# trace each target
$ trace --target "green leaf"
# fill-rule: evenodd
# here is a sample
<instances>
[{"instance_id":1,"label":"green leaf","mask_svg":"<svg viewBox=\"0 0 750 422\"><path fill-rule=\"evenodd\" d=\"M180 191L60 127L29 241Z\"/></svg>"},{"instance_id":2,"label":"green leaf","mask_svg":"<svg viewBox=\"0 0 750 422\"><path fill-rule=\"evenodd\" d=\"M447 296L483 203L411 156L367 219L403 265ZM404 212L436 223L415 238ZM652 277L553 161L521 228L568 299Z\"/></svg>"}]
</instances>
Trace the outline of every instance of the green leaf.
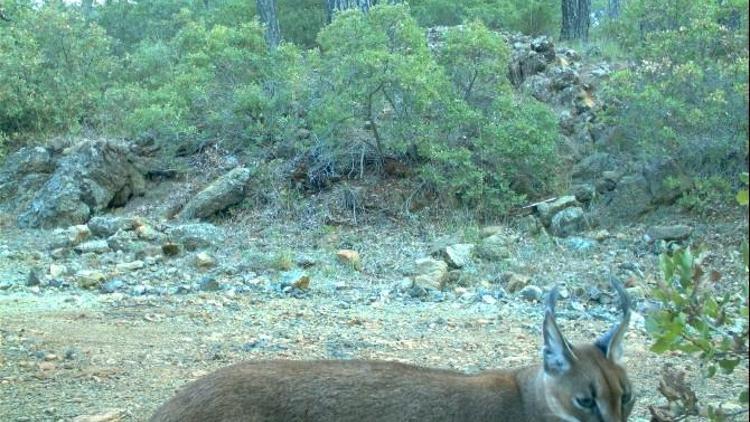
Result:
<instances>
[{"instance_id":1,"label":"green leaf","mask_svg":"<svg viewBox=\"0 0 750 422\"><path fill-rule=\"evenodd\" d=\"M740 359L723 359L718 361L719 365L725 374L729 374L732 373L736 366L740 363Z\"/></svg>"},{"instance_id":2,"label":"green leaf","mask_svg":"<svg viewBox=\"0 0 750 422\"><path fill-rule=\"evenodd\" d=\"M716 374L717 370L716 366L712 365L709 365L707 369L707 377L710 378L714 376Z\"/></svg>"},{"instance_id":3,"label":"green leaf","mask_svg":"<svg viewBox=\"0 0 750 422\"><path fill-rule=\"evenodd\" d=\"M749 394L747 389L746 389L739 394L739 402L747 404L749 401Z\"/></svg>"},{"instance_id":4,"label":"green leaf","mask_svg":"<svg viewBox=\"0 0 750 422\"><path fill-rule=\"evenodd\" d=\"M651 346L650 350L658 354L661 354L667 351L672 350L672 346L673 342L669 339L664 337L659 339Z\"/></svg>"},{"instance_id":5,"label":"green leaf","mask_svg":"<svg viewBox=\"0 0 750 422\"><path fill-rule=\"evenodd\" d=\"M748 205L749 199L749 194L747 189L744 189L737 192L736 198L737 202L741 205Z\"/></svg>"}]
</instances>

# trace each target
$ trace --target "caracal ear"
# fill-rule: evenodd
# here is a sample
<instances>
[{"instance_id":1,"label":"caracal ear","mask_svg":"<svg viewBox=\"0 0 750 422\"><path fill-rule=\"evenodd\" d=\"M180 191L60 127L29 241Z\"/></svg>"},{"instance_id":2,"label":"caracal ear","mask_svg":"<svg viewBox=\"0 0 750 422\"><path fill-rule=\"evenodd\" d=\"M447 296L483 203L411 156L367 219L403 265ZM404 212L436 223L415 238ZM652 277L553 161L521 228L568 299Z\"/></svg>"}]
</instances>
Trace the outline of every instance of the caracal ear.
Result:
<instances>
[{"instance_id":1,"label":"caracal ear","mask_svg":"<svg viewBox=\"0 0 750 422\"><path fill-rule=\"evenodd\" d=\"M623 314L620 322L615 324L610 330L598 339L595 344L605 355L613 363L619 364L623 355L623 344L624 334L628 327L630 319L630 299L621 284L617 282L612 277L611 284L618 294L620 302L620 306Z\"/></svg>"},{"instance_id":2,"label":"caracal ear","mask_svg":"<svg viewBox=\"0 0 750 422\"><path fill-rule=\"evenodd\" d=\"M548 295L545 312L545 317L543 325L543 336L544 340L543 355L544 369L545 373L552 375L559 375L567 372L577 359L568 343L560 331L555 320L555 302L557 298L558 290L556 286Z\"/></svg>"}]
</instances>

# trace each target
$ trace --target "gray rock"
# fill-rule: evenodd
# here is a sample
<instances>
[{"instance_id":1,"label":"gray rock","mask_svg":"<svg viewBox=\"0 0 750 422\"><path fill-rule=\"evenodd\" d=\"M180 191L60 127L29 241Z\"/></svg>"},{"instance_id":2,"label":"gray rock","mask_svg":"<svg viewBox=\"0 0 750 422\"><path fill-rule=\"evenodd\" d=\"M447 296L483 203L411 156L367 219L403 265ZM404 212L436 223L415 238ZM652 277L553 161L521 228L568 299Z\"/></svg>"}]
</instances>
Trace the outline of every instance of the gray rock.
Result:
<instances>
[{"instance_id":1,"label":"gray rock","mask_svg":"<svg viewBox=\"0 0 750 422\"><path fill-rule=\"evenodd\" d=\"M575 251L587 251L592 249L596 246L597 242L595 240L587 238L575 236L571 236L566 238L562 241L563 245L568 249Z\"/></svg>"},{"instance_id":2,"label":"gray rock","mask_svg":"<svg viewBox=\"0 0 750 422\"><path fill-rule=\"evenodd\" d=\"M93 214L101 211L110 206L122 206L133 196L142 194L145 189L145 181L142 170L136 165L137 158L131 153L129 144L117 141L101 140L84 140L68 148L57 163L55 170L41 188L37 190L31 202L19 216L17 220L20 227L39 227L46 228L85 223Z\"/></svg>"},{"instance_id":3,"label":"gray rock","mask_svg":"<svg viewBox=\"0 0 750 422\"><path fill-rule=\"evenodd\" d=\"M100 254L108 252L111 250L107 240L99 239L88 241L74 247L75 251L82 254L89 253Z\"/></svg>"},{"instance_id":4,"label":"gray rock","mask_svg":"<svg viewBox=\"0 0 750 422\"><path fill-rule=\"evenodd\" d=\"M199 289L203 291L209 291L213 292L218 291L222 288L219 283L215 278L211 277L203 277L199 283Z\"/></svg>"},{"instance_id":5,"label":"gray rock","mask_svg":"<svg viewBox=\"0 0 750 422\"><path fill-rule=\"evenodd\" d=\"M37 286L41 284L41 270L37 268L32 268L29 272L27 277L26 286Z\"/></svg>"},{"instance_id":6,"label":"gray rock","mask_svg":"<svg viewBox=\"0 0 750 422\"><path fill-rule=\"evenodd\" d=\"M197 223L193 224L185 224L172 227L167 229L166 233L169 238L173 242L183 245L187 250L191 251L196 249L209 247L223 242L225 237L222 229L208 223Z\"/></svg>"},{"instance_id":7,"label":"gray rock","mask_svg":"<svg viewBox=\"0 0 750 422\"><path fill-rule=\"evenodd\" d=\"M183 208L178 217L185 220L195 218L205 218L210 216L240 202L244 196L246 184L251 176L250 168L240 167L232 170L226 174L220 177L193 197Z\"/></svg>"},{"instance_id":8,"label":"gray rock","mask_svg":"<svg viewBox=\"0 0 750 422\"><path fill-rule=\"evenodd\" d=\"M106 294L110 294L122 289L125 284L122 280L118 279L112 279L100 285L100 291Z\"/></svg>"},{"instance_id":9,"label":"gray rock","mask_svg":"<svg viewBox=\"0 0 750 422\"><path fill-rule=\"evenodd\" d=\"M455 244L446 247L443 251L443 259L451 268L461 268L471 263L471 256L475 246L474 244Z\"/></svg>"},{"instance_id":10,"label":"gray rock","mask_svg":"<svg viewBox=\"0 0 750 422\"><path fill-rule=\"evenodd\" d=\"M670 241L674 240L678 241L687 239L693 233L693 228L689 226L678 224L679 225L657 226L650 227L647 231L648 241L657 241L661 240Z\"/></svg>"},{"instance_id":11,"label":"gray rock","mask_svg":"<svg viewBox=\"0 0 750 422\"><path fill-rule=\"evenodd\" d=\"M538 219L532 215L528 215L519 219L516 224L517 229L522 232L529 235L535 236L541 232L542 226Z\"/></svg>"},{"instance_id":12,"label":"gray rock","mask_svg":"<svg viewBox=\"0 0 750 422\"><path fill-rule=\"evenodd\" d=\"M543 299L544 294L541 288L533 285L528 285L519 291L518 295L525 300L530 301L539 301Z\"/></svg>"},{"instance_id":13,"label":"gray rock","mask_svg":"<svg viewBox=\"0 0 750 422\"><path fill-rule=\"evenodd\" d=\"M591 201L596 195L596 188L591 184L580 184L573 186L572 191L574 197L575 195L576 200L582 203L587 203Z\"/></svg>"},{"instance_id":14,"label":"gray rock","mask_svg":"<svg viewBox=\"0 0 750 422\"><path fill-rule=\"evenodd\" d=\"M585 229L586 224L584 211L579 207L570 207L558 212L552 219L550 226L550 231L552 235L559 237L566 237L581 231Z\"/></svg>"},{"instance_id":15,"label":"gray rock","mask_svg":"<svg viewBox=\"0 0 750 422\"><path fill-rule=\"evenodd\" d=\"M599 177L601 173L608 170L612 170L618 167L618 163L610 154L602 152L596 152L586 157L573 166L572 177L576 179L588 180Z\"/></svg>"},{"instance_id":16,"label":"gray rock","mask_svg":"<svg viewBox=\"0 0 750 422\"><path fill-rule=\"evenodd\" d=\"M114 251L119 251L128 252L140 249L136 244L140 243L145 246L145 242L140 242L138 238L136 233L132 231L118 231L107 239L106 242L110 248Z\"/></svg>"},{"instance_id":17,"label":"gray rock","mask_svg":"<svg viewBox=\"0 0 750 422\"><path fill-rule=\"evenodd\" d=\"M413 280L416 287L440 290L443 288L448 276L448 264L444 261L431 258L422 258L415 261L415 270L416 274Z\"/></svg>"},{"instance_id":18,"label":"gray rock","mask_svg":"<svg viewBox=\"0 0 750 422\"><path fill-rule=\"evenodd\" d=\"M536 209L540 219L545 226L549 226L553 217L562 210L571 207L579 205L575 197L571 195L560 197L553 201L541 203L536 206Z\"/></svg>"},{"instance_id":19,"label":"gray rock","mask_svg":"<svg viewBox=\"0 0 750 422\"><path fill-rule=\"evenodd\" d=\"M139 219L135 217L122 217L100 216L95 216L88 221L87 225L94 236L99 237L108 237L113 235L120 230L134 230Z\"/></svg>"},{"instance_id":20,"label":"gray rock","mask_svg":"<svg viewBox=\"0 0 750 422\"><path fill-rule=\"evenodd\" d=\"M603 212L604 216L617 220L622 219L627 220L636 218L653 209L652 196L650 192L647 180L642 176L637 175L633 176L626 176L621 179L614 191L609 193L606 201L607 205Z\"/></svg>"},{"instance_id":21,"label":"gray rock","mask_svg":"<svg viewBox=\"0 0 750 422\"><path fill-rule=\"evenodd\" d=\"M643 168L643 175L647 182L649 191L652 197L652 201L658 204L671 204L690 187L690 179L674 159L670 158L660 158L647 163Z\"/></svg>"},{"instance_id":22,"label":"gray rock","mask_svg":"<svg viewBox=\"0 0 750 422\"><path fill-rule=\"evenodd\" d=\"M50 173L54 172L55 164L51 152L45 148L38 146L36 147L25 147L7 156L0 170L0 205L0 209L4 209L13 214L24 208L31 200L36 192L48 178Z\"/></svg>"},{"instance_id":23,"label":"gray rock","mask_svg":"<svg viewBox=\"0 0 750 422\"><path fill-rule=\"evenodd\" d=\"M488 261L498 261L509 257L510 253L509 244L511 240L503 234L498 233L483 239L476 249L476 254L481 258Z\"/></svg>"},{"instance_id":24,"label":"gray rock","mask_svg":"<svg viewBox=\"0 0 750 422\"><path fill-rule=\"evenodd\" d=\"M510 293L514 293L519 291L528 286L531 280L529 276L508 271L502 274L501 277L501 281L505 283L505 290Z\"/></svg>"}]
</instances>

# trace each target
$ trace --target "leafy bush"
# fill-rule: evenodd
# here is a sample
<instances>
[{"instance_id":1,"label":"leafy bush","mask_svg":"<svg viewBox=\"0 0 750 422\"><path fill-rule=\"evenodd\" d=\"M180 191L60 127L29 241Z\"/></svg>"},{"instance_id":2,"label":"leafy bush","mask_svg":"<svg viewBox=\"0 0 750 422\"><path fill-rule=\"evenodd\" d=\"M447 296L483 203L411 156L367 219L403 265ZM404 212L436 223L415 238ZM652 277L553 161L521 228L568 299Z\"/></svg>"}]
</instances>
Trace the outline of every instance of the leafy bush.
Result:
<instances>
[{"instance_id":1,"label":"leafy bush","mask_svg":"<svg viewBox=\"0 0 750 422\"><path fill-rule=\"evenodd\" d=\"M614 107L608 107L607 123L619 126L620 144L630 151L647 155L666 154L681 158L694 175L704 177L719 175L729 178L740 171L747 153L748 123L748 54L747 7L738 8L738 2L702 2L683 0L671 0L657 4L643 0L626 2L622 17L617 24L622 46L631 52L638 65L632 69L620 71L613 76L605 91ZM722 16L733 10L739 13L741 25L731 28L722 23Z\"/></svg>"},{"instance_id":2,"label":"leafy bush","mask_svg":"<svg viewBox=\"0 0 750 422\"><path fill-rule=\"evenodd\" d=\"M544 34L555 34L559 32L560 14L559 0L513 0L509 1L489 0L471 0L459 2L448 0L413 0L409 2L414 16L421 25L426 27L459 25L466 21L480 20L490 28L511 31L515 31L533 35Z\"/></svg>"},{"instance_id":3,"label":"leafy bush","mask_svg":"<svg viewBox=\"0 0 750 422\"><path fill-rule=\"evenodd\" d=\"M655 340L651 349L656 352L679 351L690 354L696 354L705 366L706 376L713 377L719 370L730 374L742 361L747 365L748 353L748 286L746 279L741 281L742 291L734 291L730 288L722 289L719 284L721 274L716 271L706 274L702 262L707 254L687 249L679 249L673 253L661 255L661 266L664 277L652 293L664 306L646 319L646 327ZM720 421L722 416L720 409L709 408L708 413ZM748 402L748 391L746 387L738 399L745 406ZM698 408L685 408L680 410L684 415L697 414ZM745 274L747 274L747 255L745 255Z\"/></svg>"},{"instance_id":4,"label":"leafy bush","mask_svg":"<svg viewBox=\"0 0 750 422\"><path fill-rule=\"evenodd\" d=\"M110 54L110 39L99 26L86 22L79 13L61 8L52 3L33 9L28 1L11 4L7 13L12 14L14 21L0 30L0 131L11 139L26 138L34 134L69 132L76 133L89 124L88 118L96 111L103 90L109 82L112 73L117 71L117 64Z\"/></svg>"},{"instance_id":5,"label":"leafy bush","mask_svg":"<svg viewBox=\"0 0 750 422\"><path fill-rule=\"evenodd\" d=\"M404 6L381 6L372 8L368 16L356 11L343 12L317 38L322 49L319 100L310 111L314 131L334 152L339 174L363 174L368 163L376 169L388 157L414 161L424 189L436 193L445 205L467 205L486 215L502 213L536 187L546 187L550 173L545 166L551 163L558 132L554 116L547 108L527 99L515 98L505 77L509 53L503 40L478 22L447 32L445 49L436 60L425 45L422 32Z\"/></svg>"}]
</instances>

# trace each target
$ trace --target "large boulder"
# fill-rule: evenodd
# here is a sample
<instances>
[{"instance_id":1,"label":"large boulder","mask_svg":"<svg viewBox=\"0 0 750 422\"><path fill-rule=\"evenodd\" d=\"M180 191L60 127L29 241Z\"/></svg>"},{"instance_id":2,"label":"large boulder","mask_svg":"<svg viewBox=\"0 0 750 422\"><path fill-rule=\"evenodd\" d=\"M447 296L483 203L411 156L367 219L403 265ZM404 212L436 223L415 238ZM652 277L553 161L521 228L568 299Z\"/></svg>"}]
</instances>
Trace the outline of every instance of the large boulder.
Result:
<instances>
[{"instance_id":1,"label":"large boulder","mask_svg":"<svg viewBox=\"0 0 750 422\"><path fill-rule=\"evenodd\" d=\"M542 222L546 227L550 224L553 217L562 210L579 205L576 197L572 195L563 196L549 202L543 202L536 205L536 209Z\"/></svg>"},{"instance_id":2,"label":"large boulder","mask_svg":"<svg viewBox=\"0 0 750 422\"><path fill-rule=\"evenodd\" d=\"M649 191L652 196L652 201L658 204L671 204L690 187L690 179L678 163L673 159L668 157L655 159L644 165L643 170L643 175L647 182Z\"/></svg>"},{"instance_id":3,"label":"large boulder","mask_svg":"<svg viewBox=\"0 0 750 422\"><path fill-rule=\"evenodd\" d=\"M179 214L178 217L185 220L195 218L205 218L210 216L240 202L244 198L246 184L251 177L251 173L250 169L243 167L238 167L220 177L193 197L185 206Z\"/></svg>"},{"instance_id":4,"label":"large boulder","mask_svg":"<svg viewBox=\"0 0 750 422\"><path fill-rule=\"evenodd\" d=\"M0 168L0 208L15 214L19 210L26 206L31 200L37 191L49 177L55 168L55 163L49 150L42 147L27 147L19 150L7 157L2 168Z\"/></svg>"},{"instance_id":5,"label":"large boulder","mask_svg":"<svg viewBox=\"0 0 750 422\"><path fill-rule=\"evenodd\" d=\"M616 188L606 196L606 206L603 210L603 217L614 220L632 220L646 213L654 208L648 181L641 175L629 175L621 178L617 184Z\"/></svg>"},{"instance_id":6,"label":"large boulder","mask_svg":"<svg viewBox=\"0 0 750 422\"><path fill-rule=\"evenodd\" d=\"M586 224L584 211L579 207L571 207L563 210L554 215L550 224L550 231L554 236L561 237L565 237L579 232L585 229Z\"/></svg>"},{"instance_id":7,"label":"large boulder","mask_svg":"<svg viewBox=\"0 0 750 422\"><path fill-rule=\"evenodd\" d=\"M62 151L61 155L49 177L35 193L30 202L18 217L18 226L48 228L85 223L91 216L107 208L122 206L133 196L143 194L145 187L144 171L136 164L136 158L129 143L110 140L82 140Z\"/></svg>"}]
</instances>

